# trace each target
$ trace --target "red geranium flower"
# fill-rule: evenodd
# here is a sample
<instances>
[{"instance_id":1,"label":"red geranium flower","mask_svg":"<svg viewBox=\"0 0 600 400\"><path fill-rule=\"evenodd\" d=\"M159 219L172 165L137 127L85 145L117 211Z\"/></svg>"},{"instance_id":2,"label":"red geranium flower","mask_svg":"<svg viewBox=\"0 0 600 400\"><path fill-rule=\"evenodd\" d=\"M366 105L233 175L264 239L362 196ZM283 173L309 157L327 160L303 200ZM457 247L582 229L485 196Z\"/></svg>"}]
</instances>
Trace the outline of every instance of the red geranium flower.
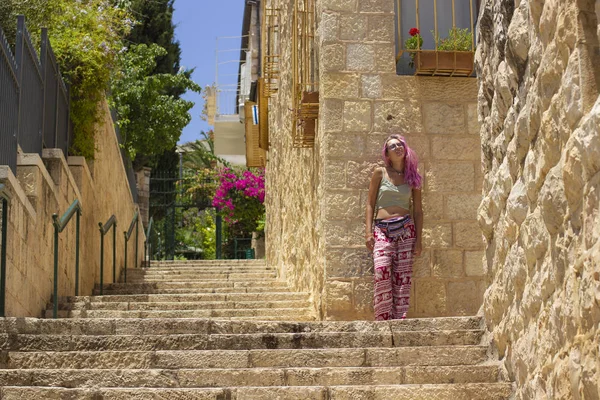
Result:
<instances>
[{"instance_id":1,"label":"red geranium flower","mask_svg":"<svg viewBox=\"0 0 600 400\"><path fill-rule=\"evenodd\" d=\"M414 27L409 30L409 34L412 36L414 36L418 34L420 34L420 33L419 29L418 29Z\"/></svg>"}]
</instances>

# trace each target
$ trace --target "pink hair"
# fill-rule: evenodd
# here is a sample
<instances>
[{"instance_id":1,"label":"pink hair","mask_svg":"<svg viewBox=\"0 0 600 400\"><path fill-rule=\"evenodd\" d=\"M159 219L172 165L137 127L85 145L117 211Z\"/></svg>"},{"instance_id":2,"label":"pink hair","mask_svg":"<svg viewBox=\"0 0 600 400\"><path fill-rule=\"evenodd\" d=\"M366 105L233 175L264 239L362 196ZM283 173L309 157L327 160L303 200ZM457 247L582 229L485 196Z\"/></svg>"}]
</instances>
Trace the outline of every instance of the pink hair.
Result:
<instances>
[{"instance_id":1,"label":"pink hair","mask_svg":"<svg viewBox=\"0 0 600 400\"><path fill-rule=\"evenodd\" d=\"M406 183L413 188L420 189L422 184L422 178L418 171L418 158L415 152L408 146L404 137L398 134L392 134L385 140L382 151L382 156L386 166L391 167L392 163L388 155L387 144L390 140L394 139L398 140L403 144L405 149L404 178Z\"/></svg>"}]
</instances>

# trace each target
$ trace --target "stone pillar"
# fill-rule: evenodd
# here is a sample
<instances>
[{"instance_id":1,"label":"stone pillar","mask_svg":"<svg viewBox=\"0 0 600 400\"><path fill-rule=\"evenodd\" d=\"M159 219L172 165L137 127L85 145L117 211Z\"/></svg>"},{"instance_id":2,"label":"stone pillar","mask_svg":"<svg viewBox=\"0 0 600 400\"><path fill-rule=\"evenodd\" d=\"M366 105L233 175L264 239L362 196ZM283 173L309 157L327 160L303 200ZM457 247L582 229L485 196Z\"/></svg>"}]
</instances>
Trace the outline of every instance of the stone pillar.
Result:
<instances>
[{"instance_id":1,"label":"stone pillar","mask_svg":"<svg viewBox=\"0 0 600 400\"><path fill-rule=\"evenodd\" d=\"M149 216L149 208L150 186L150 180L151 168L145 167L135 173L136 180L136 184L138 196L138 203L140 211L140 216L144 227L148 226Z\"/></svg>"},{"instance_id":2,"label":"stone pillar","mask_svg":"<svg viewBox=\"0 0 600 400\"><path fill-rule=\"evenodd\" d=\"M257 259L261 259L265 257L265 235L259 236L259 234L255 232L253 232L252 235L251 248L254 249L255 253L255 258Z\"/></svg>"}]
</instances>

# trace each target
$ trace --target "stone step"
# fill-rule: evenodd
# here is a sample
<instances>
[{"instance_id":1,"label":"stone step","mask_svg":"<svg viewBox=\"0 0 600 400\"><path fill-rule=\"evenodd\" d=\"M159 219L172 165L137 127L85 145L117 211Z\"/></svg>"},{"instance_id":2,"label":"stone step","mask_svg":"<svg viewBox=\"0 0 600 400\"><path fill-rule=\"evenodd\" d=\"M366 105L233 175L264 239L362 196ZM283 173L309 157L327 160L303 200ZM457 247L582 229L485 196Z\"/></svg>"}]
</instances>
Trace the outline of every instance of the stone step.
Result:
<instances>
[{"instance_id":1,"label":"stone step","mask_svg":"<svg viewBox=\"0 0 600 400\"><path fill-rule=\"evenodd\" d=\"M171 270L201 268L220 268L218 267L227 268L275 268L267 265L265 262L246 262L248 263L231 262L234 260L229 260L226 262L211 262L197 263L160 264L152 263L151 267L131 268L132 269L138 269L146 271Z\"/></svg>"},{"instance_id":2,"label":"stone step","mask_svg":"<svg viewBox=\"0 0 600 400\"><path fill-rule=\"evenodd\" d=\"M127 268L127 273L138 274L177 274L182 272L207 271L275 271L275 268L264 265L201 265L197 266L174 267L166 268Z\"/></svg>"},{"instance_id":3,"label":"stone step","mask_svg":"<svg viewBox=\"0 0 600 400\"><path fill-rule=\"evenodd\" d=\"M184 265L193 265L218 264L220 263L225 264L230 264L234 265L239 264L243 265L254 264L266 264L266 259L213 259L211 260L170 260L152 261L152 267L159 266Z\"/></svg>"},{"instance_id":4,"label":"stone step","mask_svg":"<svg viewBox=\"0 0 600 400\"><path fill-rule=\"evenodd\" d=\"M195 288L209 288L209 289L224 288L288 288L287 284L284 282L272 280L262 280L225 281L219 280L211 280L192 282L169 282L129 283L123 283L117 282L104 285L104 290L123 289L137 289L141 290L150 289L172 289ZM96 290L100 290L100 285L96 285Z\"/></svg>"},{"instance_id":5,"label":"stone step","mask_svg":"<svg viewBox=\"0 0 600 400\"><path fill-rule=\"evenodd\" d=\"M258 334L281 333L354 332L374 333L380 332L389 334L418 331L445 331L478 330L482 328L482 320L478 317L457 317L421 318L387 321L323 321L301 322L273 322L231 321L187 318L177 319L80 319L68 320L6 317L0 319L0 333L15 335L21 334L44 335L160 335L193 334Z\"/></svg>"},{"instance_id":6,"label":"stone step","mask_svg":"<svg viewBox=\"0 0 600 400\"><path fill-rule=\"evenodd\" d=\"M263 308L261 309L240 309L176 310L133 310L129 311L107 310L75 310L71 311L63 310L59 310L57 314L58 318L228 318L233 317L237 318L256 317L278 317L282 319L292 320L294 317L303 318L309 317L310 310L306 309L290 308ZM53 318L53 310L46 310L45 315L46 318Z\"/></svg>"},{"instance_id":7,"label":"stone step","mask_svg":"<svg viewBox=\"0 0 600 400\"><path fill-rule=\"evenodd\" d=\"M158 288L146 287L145 289L124 287L119 289L104 290L104 295L126 295L149 294L212 294L210 293L219 294L244 294L248 293L252 294L269 293L277 293L286 288L279 287L261 286L251 287L232 287L210 288ZM99 295L100 291L98 290L93 291Z\"/></svg>"},{"instance_id":8,"label":"stone step","mask_svg":"<svg viewBox=\"0 0 600 400\"><path fill-rule=\"evenodd\" d=\"M161 275L157 274L140 276L128 276L127 281L132 283L139 282L170 281L193 281L216 280L251 280L276 279L276 272L237 272L202 272L186 274L179 274L175 275L167 274Z\"/></svg>"},{"instance_id":9,"label":"stone step","mask_svg":"<svg viewBox=\"0 0 600 400\"><path fill-rule=\"evenodd\" d=\"M259 386L317 386L362 385L442 384L457 383L491 383L498 382L499 369L498 365L471 365L469 366L415 366L378 368L368 367L322 368L260 368L212 369L181 369L177 370L143 369L116 370L108 369L57 369L0 370L0 386L29 386L33 381L37 386L56 387L71 387L75 381L78 388L95 387L114 387L119 388L136 387L159 388L185 388Z\"/></svg>"},{"instance_id":10,"label":"stone step","mask_svg":"<svg viewBox=\"0 0 600 400\"><path fill-rule=\"evenodd\" d=\"M234 293L230 294L224 293L179 294L150 294L128 295L83 296L77 296L59 297L59 303L74 303L83 302L92 304L97 303L128 302L172 302L176 301L183 302L212 301L260 301L296 300L301 301L309 297L309 293L305 292L268 292L264 293Z\"/></svg>"},{"instance_id":11,"label":"stone step","mask_svg":"<svg viewBox=\"0 0 600 400\"><path fill-rule=\"evenodd\" d=\"M130 276L171 276L186 275L198 273L238 273L242 274L261 273L274 273L278 272L274 268L258 267L198 267L196 268L186 268L167 270L155 270L131 269L126 270Z\"/></svg>"},{"instance_id":12,"label":"stone step","mask_svg":"<svg viewBox=\"0 0 600 400\"><path fill-rule=\"evenodd\" d=\"M293 308L301 308L308 309L310 303L306 297L304 300L281 300L263 301L259 300L255 301L224 301L182 302L93 302L59 303L58 308L62 310L76 311L77 310L113 310L117 311L146 310L197 310L220 309L238 309ZM47 310L52 310L52 304L48 304Z\"/></svg>"},{"instance_id":13,"label":"stone step","mask_svg":"<svg viewBox=\"0 0 600 400\"><path fill-rule=\"evenodd\" d=\"M504 383L473 383L470 384L395 385L357 386L335 386L325 387L321 386L305 387L299 386L277 387L202 388L179 389L175 388L97 388L75 389L39 387L22 387L6 386L0 389L0 395L3 400L57 400L61 399L96 400L123 400L127 399L162 400L168 399L187 400L219 400L223 399L238 400L278 399L295 400L404 400L502 400L509 399L512 392L511 384Z\"/></svg>"},{"instance_id":14,"label":"stone step","mask_svg":"<svg viewBox=\"0 0 600 400\"><path fill-rule=\"evenodd\" d=\"M486 346L436 346L430 347L305 349L202 350L114 351L16 352L8 352L5 368L12 369L177 369L212 368L305 368L364 367L443 366L462 366L479 364L487 359Z\"/></svg>"},{"instance_id":15,"label":"stone step","mask_svg":"<svg viewBox=\"0 0 600 400\"><path fill-rule=\"evenodd\" d=\"M102 350L123 351L182 350L214 350L218 349L231 350L276 349L343 348L397 347L425 346L476 345L480 343L481 331L439 331L434 334L428 331L409 331L405 332L319 332L297 333L200 334L142 335L45 335L28 334L12 335L0 334L0 350L21 351L98 351Z\"/></svg>"},{"instance_id":16,"label":"stone step","mask_svg":"<svg viewBox=\"0 0 600 400\"><path fill-rule=\"evenodd\" d=\"M127 272L128 278L131 277L166 276L175 277L183 275L202 274L217 274L238 273L242 274L255 273L278 273L275 270L262 267L254 267L250 268L246 267L242 268L237 268L213 267L207 268L201 267L203 268L193 268L182 270L171 270L167 271L163 270L157 271L146 271L139 269L128 269Z\"/></svg>"}]
</instances>

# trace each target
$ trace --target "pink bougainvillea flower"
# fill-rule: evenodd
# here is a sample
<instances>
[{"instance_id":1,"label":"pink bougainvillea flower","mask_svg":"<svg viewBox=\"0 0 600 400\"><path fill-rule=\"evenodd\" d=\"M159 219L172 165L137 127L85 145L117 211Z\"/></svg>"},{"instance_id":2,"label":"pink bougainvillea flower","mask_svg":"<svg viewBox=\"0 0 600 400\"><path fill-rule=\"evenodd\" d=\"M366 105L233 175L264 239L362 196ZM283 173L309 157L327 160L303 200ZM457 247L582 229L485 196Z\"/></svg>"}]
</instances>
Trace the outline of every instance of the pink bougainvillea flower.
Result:
<instances>
[{"instance_id":1,"label":"pink bougainvillea flower","mask_svg":"<svg viewBox=\"0 0 600 400\"><path fill-rule=\"evenodd\" d=\"M420 32L418 28L414 27L409 30L409 34L412 36L414 36L418 34L420 34Z\"/></svg>"}]
</instances>

